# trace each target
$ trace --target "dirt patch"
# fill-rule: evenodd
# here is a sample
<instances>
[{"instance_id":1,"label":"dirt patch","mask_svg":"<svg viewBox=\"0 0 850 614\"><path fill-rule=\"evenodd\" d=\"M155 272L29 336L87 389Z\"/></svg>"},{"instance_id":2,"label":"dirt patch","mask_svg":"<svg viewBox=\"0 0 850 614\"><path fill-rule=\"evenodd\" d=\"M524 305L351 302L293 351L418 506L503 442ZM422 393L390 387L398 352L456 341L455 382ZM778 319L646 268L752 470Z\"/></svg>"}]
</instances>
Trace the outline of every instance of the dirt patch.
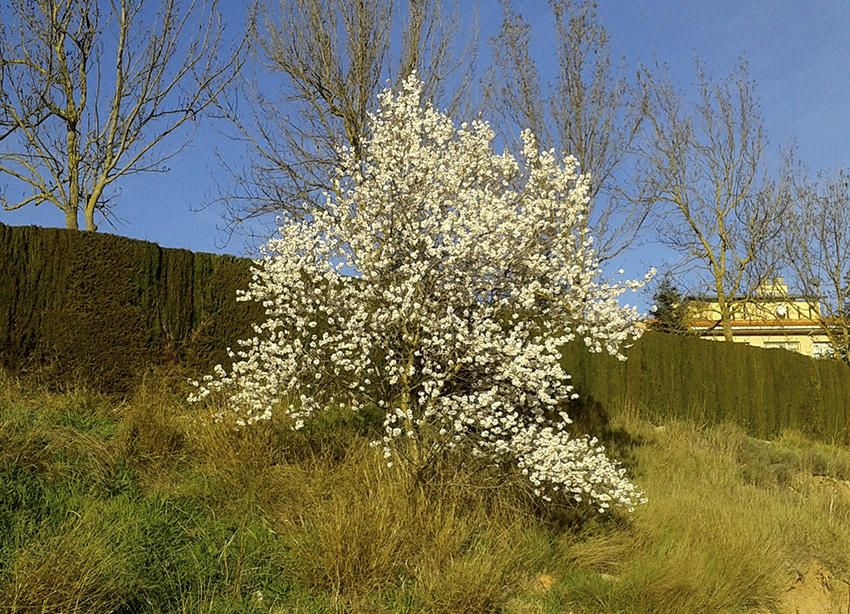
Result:
<instances>
[{"instance_id":1,"label":"dirt patch","mask_svg":"<svg viewBox=\"0 0 850 614\"><path fill-rule=\"evenodd\" d=\"M787 590L782 596L780 600L778 611L784 614L850 614L850 582L834 577L832 573L817 561L813 561L802 571L798 571Z\"/></svg>"},{"instance_id":2,"label":"dirt patch","mask_svg":"<svg viewBox=\"0 0 850 614\"><path fill-rule=\"evenodd\" d=\"M536 579L536 583L535 588L538 590L549 591L552 587L555 582L553 576L546 574L540 574Z\"/></svg>"}]
</instances>

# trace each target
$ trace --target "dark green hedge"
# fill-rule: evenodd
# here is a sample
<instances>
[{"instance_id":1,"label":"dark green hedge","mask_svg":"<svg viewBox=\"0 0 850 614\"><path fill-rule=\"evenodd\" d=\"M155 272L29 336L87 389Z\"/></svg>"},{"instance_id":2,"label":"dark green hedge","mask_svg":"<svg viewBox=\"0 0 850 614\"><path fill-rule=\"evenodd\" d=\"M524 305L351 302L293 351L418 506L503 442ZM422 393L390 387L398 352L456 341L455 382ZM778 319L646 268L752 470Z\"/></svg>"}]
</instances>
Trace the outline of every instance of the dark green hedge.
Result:
<instances>
[{"instance_id":1,"label":"dark green hedge","mask_svg":"<svg viewBox=\"0 0 850 614\"><path fill-rule=\"evenodd\" d=\"M149 365L178 364L193 370L205 370L226 359L225 348L250 332L250 323L262 315L257 305L234 301L236 290L248 285L250 260L164 248L151 243L104 234L0 225L0 362L9 369L39 368L55 382L81 379L102 390L123 391L131 388L140 372ZM599 420L609 408L628 402L646 415L682 416L713 422L729 419L745 425L754 435L769 436L789 427L820 436L846 438L850 427L850 367L831 361L817 361L793 353L649 332L628 353L628 362L588 353L578 342L564 349L564 363L583 399L575 411Z\"/></svg>"},{"instance_id":2,"label":"dark green hedge","mask_svg":"<svg viewBox=\"0 0 850 614\"><path fill-rule=\"evenodd\" d=\"M583 397L577 410L598 416L626 402L646 416L681 417L711 422L735 421L757 436L770 437L789 427L818 437L847 441L850 428L850 367L832 360L817 360L784 350L766 349L648 331L627 353L628 361L622 362L605 355L590 354L577 342L564 349L563 365L572 376L577 390Z\"/></svg>"},{"instance_id":3,"label":"dark green hedge","mask_svg":"<svg viewBox=\"0 0 850 614\"><path fill-rule=\"evenodd\" d=\"M204 370L226 358L226 346L249 332L249 322L260 314L256 306L235 301L236 289L245 287L249 278L249 259L162 248L155 244L112 235L33 227L10 227L0 224L0 360L5 367L15 369L38 369L49 374L51 381L82 381L106 391L123 391L131 388L140 372L149 365L174 364Z\"/></svg>"}]
</instances>

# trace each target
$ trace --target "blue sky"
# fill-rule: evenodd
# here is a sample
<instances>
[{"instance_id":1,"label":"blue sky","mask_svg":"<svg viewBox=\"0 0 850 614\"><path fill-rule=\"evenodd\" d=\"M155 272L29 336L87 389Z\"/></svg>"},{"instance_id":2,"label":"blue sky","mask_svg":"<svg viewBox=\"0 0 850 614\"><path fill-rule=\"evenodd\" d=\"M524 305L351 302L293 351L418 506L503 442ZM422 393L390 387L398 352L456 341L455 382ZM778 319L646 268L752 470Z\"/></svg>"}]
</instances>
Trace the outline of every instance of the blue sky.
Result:
<instances>
[{"instance_id":1,"label":"blue sky","mask_svg":"<svg viewBox=\"0 0 850 614\"><path fill-rule=\"evenodd\" d=\"M769 143L769 157L776 159L779 147L796 141L800 158L812 168L830 170L850 166L850 131L846 120L850 105L850 1L756 0L602 0L599 9L600 19L608 30L615 58L622 58L624 69L633 72L641 63L666 62L675 85L693 91L695 56L717 77L730 72L740 57L747 58L752 78L757 82ZM226 135L226 126L200 122L188 148L170 163L169 174L132 177L123 182L117 213L123 221L116 229L101 227L108 232L150 240L169 247L240 254L246 253L246 241L238 236L225 245L227 234L222 231L222 210L213 206L197 212L197 208L216 195L213 177L221 174L215 152L237 163L244 151ZM534 30L533 47L544 75L552 59L551 18L547 0L516 0L517 5ZM40 207L0 213L1 222L18 225L62 226L64 219L61 212L47 204ZM641 275L649 265L663 266L668 254L651 243L632 252L622 264L629 275ZM498 0L479 0L483 42L498 27L500 12ZM244 2L222 0L229 33L237 36L243 20ZM460 1L461 6L470 13L473 2Z\"/></svg>"}]
</instances>

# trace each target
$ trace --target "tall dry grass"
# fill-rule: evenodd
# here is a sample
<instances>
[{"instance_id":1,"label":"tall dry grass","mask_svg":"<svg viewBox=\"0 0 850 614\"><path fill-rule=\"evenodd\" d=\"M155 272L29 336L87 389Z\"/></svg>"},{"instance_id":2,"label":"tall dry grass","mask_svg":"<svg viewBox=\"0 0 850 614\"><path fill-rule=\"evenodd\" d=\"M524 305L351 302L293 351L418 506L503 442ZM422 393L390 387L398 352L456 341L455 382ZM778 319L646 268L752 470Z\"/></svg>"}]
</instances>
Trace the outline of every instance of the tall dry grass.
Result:
<instances>
[{"instance_id":1,"label":"tall dry grass","mask_svg":"<svg viewBox=\"0 0 850 614\"><path fill-rule=\"evenodd\" d=\"M843 477L850 454L846 448L812 443L798 435L787 434L775 443L749 439L740 428L727 424L710 427L677 422L654 426L624 411L615 422L640 442L634 449L636 479L646 491L649 501L638 510L625 530L598 530L583 540L570 539L562 554L561 579L555 583L556 602L577 612L721 612L782 611L782 597L795 573L815 559L841 577L850 578L850 499L838 505L833 494L804 487L816 471ZM789 482L784 476L797 476Z\"/></svg>"},{"instance_id":2,"label":"tall dry grass","mask_svg":"<svg viewBox=\"0 0 850 614\"><path fill-rule=\"evenodd\" d=\"M208 419L213 408L188 407L173 387L151 379L129 400L112 399L76 390L52 394L8 378L0 386L0 601L15 611L346 612L716 612L781 611L783 597L793 573L815 560L839 577L850 578L850 497L840 494L850 475L850 451L845 447L814 442L789 431L773 442L754 440L732 424L713 426L671 421L654 425L624 407L613 413L604 431L613 454L622 459L650 500L632 515L599 516L581 509L551 509L540 505L512 475L487 470L461 455L447 459L422 483L386 466L379 451L368 446L375 433L374 418L331 411L304 432L294 433L275 420L241 432Z\"/></svg>"}]
</instances>

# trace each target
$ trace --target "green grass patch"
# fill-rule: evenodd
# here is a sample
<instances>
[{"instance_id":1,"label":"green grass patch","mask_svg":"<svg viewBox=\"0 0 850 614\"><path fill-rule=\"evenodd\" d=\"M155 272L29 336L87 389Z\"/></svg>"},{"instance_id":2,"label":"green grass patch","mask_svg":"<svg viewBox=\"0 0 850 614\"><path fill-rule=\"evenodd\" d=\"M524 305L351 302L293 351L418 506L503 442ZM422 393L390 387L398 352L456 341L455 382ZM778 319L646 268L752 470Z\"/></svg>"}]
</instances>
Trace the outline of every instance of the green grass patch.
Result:
<instances>
[{"instance_id":1,"label":"green grass patch","mask_svg":"<svg viewBox=\"0 0 850 614\"><path fill-rule=\"evenodd\" d=\"M125 402L76 390L53 394L6 379L0 383L0 597L12 612L484 612L704 612L793 611L787 601L794 578L816 564L833 574L835 587L850 576L850 456L847 447L814 441L788 430L772 441L752 439L735 425L704 426L681 420L654 425L622 407L597 426L613 455L623 460L650 500L632 515L599 516L581 509L552 510L533 500L515 478L488 472L465 458L448 458L426 484L412 484L384 464L379 450L370 447L377 416L332 411L303 432L295 433L274 421L240 433L209 421L203 409L187 407L171 390L149 385Z\"/></svg>"}]
</instances>

